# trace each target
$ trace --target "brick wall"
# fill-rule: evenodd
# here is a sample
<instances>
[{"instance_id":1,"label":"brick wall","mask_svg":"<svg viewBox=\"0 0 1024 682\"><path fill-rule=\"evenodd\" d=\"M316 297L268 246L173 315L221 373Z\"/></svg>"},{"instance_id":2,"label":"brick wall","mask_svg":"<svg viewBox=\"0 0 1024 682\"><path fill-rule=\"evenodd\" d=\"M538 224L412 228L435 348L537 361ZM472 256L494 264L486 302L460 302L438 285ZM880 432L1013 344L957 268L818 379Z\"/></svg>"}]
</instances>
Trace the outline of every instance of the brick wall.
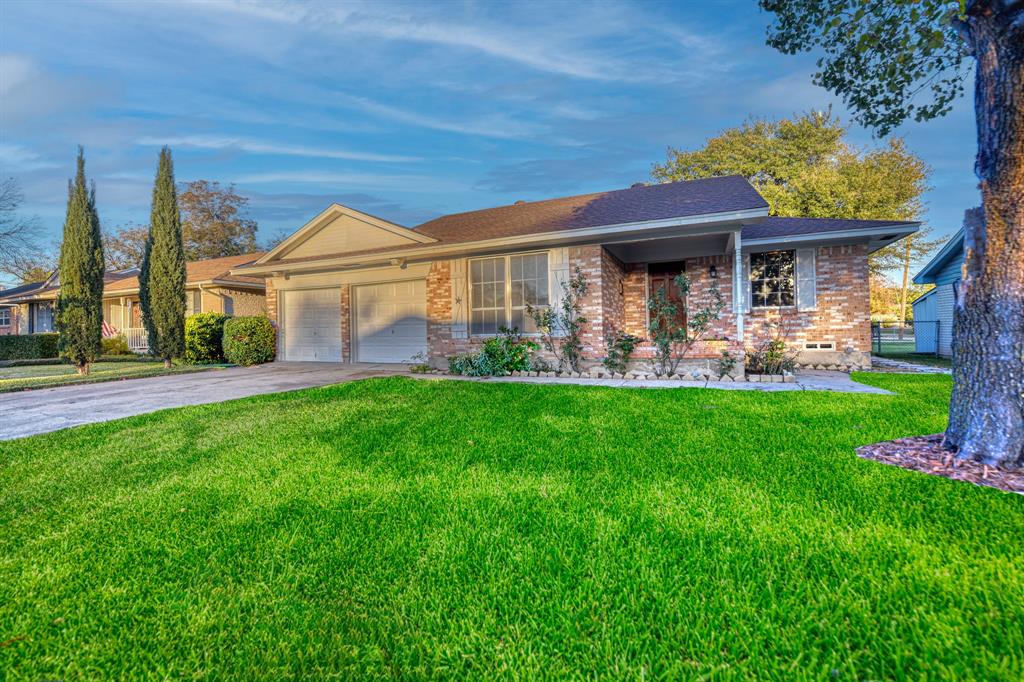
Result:
<instances>
[{"instance_id":1,"label":"brick wall","mask_svg":"<svg viewBox=\"0 0 1024 682\"><path fill-rule=\"evenodd\" d=\"M351 309L351 285L342 285L340 288L340 312L342 359L343 362L350 362L354 360L352 356L351 329L351 322L352 318Z\"/></svg>"},{"instance_id":2,"label":"brick wall","mask_svg":"<svg viewBox=\"0 0 1024 682\"><path fill-rule=\"evenodd\" d=\"M276 288L274 287L273 280L268 278L266 282L265 298L264 302L267 316L276 326L278 323L278 293Z\"/></svg>"},{"instance_id":3,"label":"brick wall","mask_svg":"<svg viewBox=\"0 0 1024 682\"><path fill-rule=\"evenodd\" d=\"M831 364L832 363L870 365L870 312L868 282L867 245L844 245L817 248L817 304L815 310L801 311L789 308L781 312L774 309L753 309L746 317L748 347L771 337L780 321L788 330L787 344L802 351L797 362ZM802 350L806 342L832 342L836 350L823 352Z\"/></svg>"}]
</instances>

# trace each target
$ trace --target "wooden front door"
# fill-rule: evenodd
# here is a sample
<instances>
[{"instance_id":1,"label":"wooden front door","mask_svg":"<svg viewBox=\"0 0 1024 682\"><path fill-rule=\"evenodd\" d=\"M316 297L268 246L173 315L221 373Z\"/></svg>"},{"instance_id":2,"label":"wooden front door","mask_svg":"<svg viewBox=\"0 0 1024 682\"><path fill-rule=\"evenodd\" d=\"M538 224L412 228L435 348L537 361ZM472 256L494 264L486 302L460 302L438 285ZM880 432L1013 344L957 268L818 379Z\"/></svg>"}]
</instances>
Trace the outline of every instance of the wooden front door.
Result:
<instances>
[{"instance_id":1,"label":"wooden front door","mask_svg":"<svg viewBox=\"0 0 1024 682\"><path fill-rule=\"evenodd\" d=\"M675 302L677 309L677 321L680 326L686 326L686 317L682 299L682 294L674 280L680 274L685 272L685 261L674 261L673 262L653 263L648 265L649 288L649 294L652 298L660 288L664 287L670 301Z\"/></svg>"}]
</instances>

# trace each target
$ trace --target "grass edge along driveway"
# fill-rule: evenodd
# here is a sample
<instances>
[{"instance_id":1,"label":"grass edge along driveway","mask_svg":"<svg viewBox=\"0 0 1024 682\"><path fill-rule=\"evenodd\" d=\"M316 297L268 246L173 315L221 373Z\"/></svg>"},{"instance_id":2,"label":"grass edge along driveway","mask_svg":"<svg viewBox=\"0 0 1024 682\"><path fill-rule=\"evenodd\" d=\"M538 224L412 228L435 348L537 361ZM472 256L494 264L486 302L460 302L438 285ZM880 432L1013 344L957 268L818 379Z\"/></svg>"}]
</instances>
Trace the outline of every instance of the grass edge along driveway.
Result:
<instances>
[{"instance_id":1,"label":"grass edge along driveway","mask_svg":"<svg viewBox=\"0 0 1024 682\"><path fill-rule=\"evenodd\" d=\"M137 362L123 361L99 361L93 364L88 375L79 375L71 364L19 365L0 368L0 393L83 384L100 383L111 381L204 371L222 367L218 365L175 365L168 369L164 367L163 363L150 360L142 360Z\"/></svg>"},{"instance_id":2,"label":"grass edge along driveway","mask_svg":"<svg viewBox=\"0 0 1024 682\"><path fill-rule=\"evenodd\" d=\"M951 382L948 376L860 375L857 379L894 391L897 395L644 390L500 383L427 382L395 377L162 412L0 444L0 643L0 668L8 679L123 677L327 677L845 679L1019 679L1024 671L1024 498L857 459L855 445L943 429Z\"/></svg>"}]
</instances>

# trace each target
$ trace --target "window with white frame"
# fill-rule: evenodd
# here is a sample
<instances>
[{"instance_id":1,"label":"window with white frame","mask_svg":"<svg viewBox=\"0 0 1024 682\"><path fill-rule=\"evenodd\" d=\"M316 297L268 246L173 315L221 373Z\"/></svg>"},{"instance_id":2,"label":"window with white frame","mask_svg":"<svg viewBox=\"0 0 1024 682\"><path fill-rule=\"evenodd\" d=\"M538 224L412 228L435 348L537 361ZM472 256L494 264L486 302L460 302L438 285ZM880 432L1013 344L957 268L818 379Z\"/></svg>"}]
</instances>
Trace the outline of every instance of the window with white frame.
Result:
<instances>
[{"instance_id":1,"label":"window with white frame","mask_svg":"<svg viewBox=\"0 0 1024 682\"><path fill-rule=\"evenodd\" d=\"M526 311L528 305L545 306L549 304L548 287L548 253L535 253L470 260L470 311L471 335L497 334L502 327L516 328L525 333L536 333L536 327Z\"/></svg>"},{"instance_id":2,"label":"window with white frame","mask_svg":"<svg viewBox=\"0 0 1024 682\"><path fill-rule=\"evenodd\" d=\"M0 327L5 327L10 326L11 320L10 309L6 307L0 307Z\"/></svg>"},{"instance_id":3,"label":"window with white frame","mask_svg":"<svg viewBox=\"0 0 1024 682\"><path fill-rule=\"evenodd\" d=\"M792 250L757 253L750 254L750 272L751 304L753 308L794 306L795 290L795 252Z\"/></svg>"}]
</instances>

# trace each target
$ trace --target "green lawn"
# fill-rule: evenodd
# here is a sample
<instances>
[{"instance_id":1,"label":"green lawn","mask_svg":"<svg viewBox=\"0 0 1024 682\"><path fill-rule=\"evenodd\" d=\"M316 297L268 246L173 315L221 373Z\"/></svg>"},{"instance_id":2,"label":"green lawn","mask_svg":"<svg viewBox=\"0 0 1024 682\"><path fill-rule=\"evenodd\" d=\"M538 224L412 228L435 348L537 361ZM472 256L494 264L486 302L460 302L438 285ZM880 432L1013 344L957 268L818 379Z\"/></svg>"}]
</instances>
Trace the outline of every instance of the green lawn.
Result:
<instances>
[{"instance_id":1,"label":"green lawn","mask_svg":"<svg viewBox=\"0 0 1024 682\"><path fill-rule=\"evenodd\" d=\"M851 450L861 443L942 430L951 383L948 376L857 374L856 379L899 392L897 396L601 388L389 378L174 410L0 444L0 643L0 669L8 679L177 678L373 678L840 679L1022 679L1024 661L1024 497L858 459Z\"/></svg>"},{"instance_id":2,"label":"green lawn","mask_svg":"<svg viewBox=\"0 0 1024 682\"><path fill-rule=\"evenodd\" d=\"M136 378L174 373L202 371L210 367L204 366L179 365L166 370L161 362L145 361L134 362L130 361L106 362L101 361L92 364L89 375L81 376L73 366L68 364L13 366L15 367L0 367L0 393L10 391L59 386L77 383L92 383L129 378Z\"/></svg>"}]
</instances>

